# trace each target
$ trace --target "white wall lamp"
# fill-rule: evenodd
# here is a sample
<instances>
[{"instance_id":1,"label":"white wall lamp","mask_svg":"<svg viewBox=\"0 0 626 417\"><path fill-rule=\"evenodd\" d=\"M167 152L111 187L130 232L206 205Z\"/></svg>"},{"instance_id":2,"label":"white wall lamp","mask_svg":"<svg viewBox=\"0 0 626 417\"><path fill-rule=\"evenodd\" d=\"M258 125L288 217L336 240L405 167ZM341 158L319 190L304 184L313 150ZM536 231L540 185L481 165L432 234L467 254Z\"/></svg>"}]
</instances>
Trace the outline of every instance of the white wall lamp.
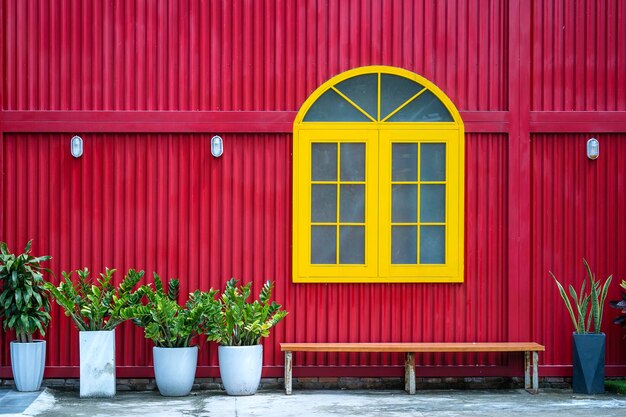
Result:
<instances>
[{"instance_id":1,"label":"white wall lamp","mask_svg":"<svg viewBox=\"0 0 626 417\"><path fill-rule=\"evenodd\" d=\"M71 140L71 153L74 158L78 158L82 156L83 154L83 139L79 136L73 136Z\"/></svg>"},{"instance_id":2,"label":"white wall lamp","mask_svg":"<svg viewBox=\"0 0 626 417\"><path fill-rule=\"evenodd\" d=\"M590 138L587 142L586 151L587 149L587 157L592 160L594 160L598 158L599 154L599 141L595 138Z\"/></svg>"},{"instance_id":3,"label":"white wall lamp","mask_svg":"<svg viewBox=\"0 0 626 417\"><path fill-rule=\"evenodd\" d=\"M211 142L211 153L215 158L222 156L223 152L223 140L220 136L216 135L212 137Z\"/></svg>"}]
</instances>

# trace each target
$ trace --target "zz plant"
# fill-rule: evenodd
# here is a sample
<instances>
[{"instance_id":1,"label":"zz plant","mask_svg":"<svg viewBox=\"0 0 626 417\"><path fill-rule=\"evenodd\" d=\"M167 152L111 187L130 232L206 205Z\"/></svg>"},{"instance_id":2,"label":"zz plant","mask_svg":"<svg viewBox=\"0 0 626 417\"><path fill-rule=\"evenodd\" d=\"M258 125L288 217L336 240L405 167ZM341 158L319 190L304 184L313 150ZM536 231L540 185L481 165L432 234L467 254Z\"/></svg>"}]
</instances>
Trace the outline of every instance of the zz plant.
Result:
<instances>
[{"instance_id":1,"label":"zz plant","mask_svg":"<svg viewBox=\"0 0 626 417\"><path fill-rule=\"evenodd\" d=\"M15 330L17 341L23 343L33 342L33 334L38 332L43 336L51 318L50 313L50 301L48 292L45 286L42 272L50 272L50 270L41 266L42 262L49 260L50 256L33 257L30 253L32 240L27 243L23 254L15 255L10 252L6 243L0 241L0 316L3 320L3 327L6 332L9 328Z\"/></svg>"},{"instance_id":2,"label":"zz plant","mask_svg":"<svg viewBox=\"0 0 626 417\"><path fill-rule=\"evenodd\" d=\"M251 281L241 287L236 279L232 278L226 283L226 287L220 299L220 307L217 327L213 327L213 331L207 334L208 338L226 346L247 346L259 344L261 337L267 337L270 333L270 329L280 322L288 313L281 309L281 305L275 302L270 302L273 285L270 281L265 282L259 295L259 299L252 302L247 301L251 294Z\"/></svg>"},{"instance_id":3,"label":"zz plant","mask_svg":"<svg viewBox=\"0 0 626 417\"><path fill-rule=\"evenodd\" d=\"M569 293L573 301L571 302L564 288L551 271L550 274L558 286L559 292L565 304L577 334L600 333L604 306L609 286L612 279L612 274L607 278L603 285L596 280L587 261L584 258L583 261L589 281L589 292L586 291L586 280L583 281L578 294L572 285L569 286Z\"/></svg>"},{"instance_id":4,"label":"zz plant","mask_svg":"<svg viewBox=\"0 0 626 417\"><path fill-rule=\"evenodd\" d=\"M66 316L70 317L79 331L105 331L112 330L127 319L121 317L121 310L139 302L142 293L133 290L144 275L144 271L136 271L131 268L117 288L113 284L113 276L116 270L107 268L95 282L91 277L89 270L85 268L77 271L78 279L75 283L72 279L74 271L62 272L63 278L57 288L52 283L45 283L47 288L65 312Z\"/></svg>"},{"instance_id":5,"label":"zz plant","mask_svg":"<svg viewBox=\"0 0 626 417\"><path fill-rule=\"evenodd\" d=\"M145 297L146 303L140 303L122 310L122 317L126 319L132 319L134 324L144 328L146 338L151 339L157 347L189 347L194 337L203 333L213 333L212 327L219 311L219 304L215 298L217 291L211 289L208 293L197 290L190 294L185 306L181 306L178 302L179 294L179 279L170 279L165 290L164 283L158 275L154 272L154 289L150 284L142 286L139 291Z\"/></svg>"}]
</instances>

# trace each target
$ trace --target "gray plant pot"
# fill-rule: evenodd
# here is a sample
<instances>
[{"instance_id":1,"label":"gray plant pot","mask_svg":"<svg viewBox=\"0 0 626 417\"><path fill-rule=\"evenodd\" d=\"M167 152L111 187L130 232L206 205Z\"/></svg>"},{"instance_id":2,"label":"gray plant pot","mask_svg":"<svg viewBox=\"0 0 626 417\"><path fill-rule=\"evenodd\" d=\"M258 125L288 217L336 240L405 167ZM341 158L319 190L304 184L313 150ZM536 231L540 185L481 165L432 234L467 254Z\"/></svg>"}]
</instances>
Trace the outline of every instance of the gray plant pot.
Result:
<instances>
[{"instance_id":1,"label":"gray plant pot","mask_svg":"<svg viewBox=\"0 0 626 417\"><path fill-rule=\"evenodd\" d=\"M251 395L255 394L260 383L262 369L263 353L263 349L262 345L257 345L253 346L219 346L218 350L220 374L224 387L228 395L240 396Z\"/></svg>"},{"instance_id":2,"label":"gray plant pot","mask_svg":"<svg viewBox=\"0 0 626 417\"><path fill-rule=\"evenodd\" d=\"M597 394L604 393L605 365L605 334L573 334L573 370L572 387L574 393L593 394Z\"/></svg>"},{"instance_id":3,"label":"gray plant pot","mask_svg":"<svg viewBox=\"0 0 626 417\"><path fill-rule=\"evenodd\" d=\"M43 378L45 364L46 350L46 340L36 340L31 343L22 343L15 341L10 342L11 363L16 389L19 391L39 391Z\"/></svg>"},{"instance_id":4,"label":"gray plant pot","mask_svg":"<svg viewBox=\"0 0 626 417\"><path fill-rule=\"evenodd\" d=\"M80 397L113 397L116 392L115 346L115 330L108 331L80 331L79 336L80 358Z\"/></svg>"},{"instance_id":5,"label":"gray plant pot","mask_svg":"<svg viewBox=\"0 0 626 417\"><path fill-rule=\"evenodd\" d=\"M153 347L154 366L155 378L157 386L161 395L175 397L188 395L192 388L195 376L196 370L198 351L198 346L193 347L175 348L167 348Z\"/></svg>"}]
</instances>

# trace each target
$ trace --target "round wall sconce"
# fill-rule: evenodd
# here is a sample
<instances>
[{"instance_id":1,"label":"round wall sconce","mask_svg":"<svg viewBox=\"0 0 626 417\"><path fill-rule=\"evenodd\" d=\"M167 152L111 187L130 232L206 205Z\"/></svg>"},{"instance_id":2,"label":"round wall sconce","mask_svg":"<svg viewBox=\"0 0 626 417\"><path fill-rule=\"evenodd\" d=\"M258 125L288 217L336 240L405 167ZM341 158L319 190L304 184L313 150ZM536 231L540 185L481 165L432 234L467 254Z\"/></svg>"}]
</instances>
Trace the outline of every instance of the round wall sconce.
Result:
<instances>
[{"instance_id":1,"label":"round wall sconce","mask_svg":"<svg viewBox=\"0 0 626 417\"><path fill-rule=\"evenodd\" d=\"M211 153L214 157L218 157L222 156L223 152L223 140L220 136L216 135L212 137L211 142Z\"/></svg>"},{"instance_id":2,"label":"round wall sconce","mask_svg":"<svg viewBox=\"0 0 626 417\"><path fill-rule=\"evenodd\" d=\"M599 141L595 138L590 138L587 142L587 148L586 146L587 153L587 157L592 160L594 160L598 158L599 154Z\"/></svg>"},{"instance_id":3,"label":"round wall sconce","mask_svg":"<svg viewBox=\"0 0 626 417\"><path fill-rule=\"evenodd\" d=\"M71 153L74 158L78 158L82 156L83 154L83 139L79 136L73 136L71 140Z\"/></svg>"}]
</instances>

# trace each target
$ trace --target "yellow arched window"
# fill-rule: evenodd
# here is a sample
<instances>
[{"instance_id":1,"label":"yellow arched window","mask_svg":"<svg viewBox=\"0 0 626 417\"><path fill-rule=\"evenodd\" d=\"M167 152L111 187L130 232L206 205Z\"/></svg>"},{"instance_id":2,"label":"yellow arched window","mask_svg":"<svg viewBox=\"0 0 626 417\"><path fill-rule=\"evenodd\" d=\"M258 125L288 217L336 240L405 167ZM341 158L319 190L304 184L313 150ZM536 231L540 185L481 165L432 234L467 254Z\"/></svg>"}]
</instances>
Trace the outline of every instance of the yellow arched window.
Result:
<instances>
[{"instance_id":1,"label":"yellow arched window","mask_svg":"<svg viewBox=\"0 0 626 417\"><path fill-rule=\"evenodd\" d=\"M324 83L303 104L294 122L293 213L293 282L463 282L463 223L464 127L458 111L448 97L431 82L409 71L385 66L368 66L347 71Z\"/></svg>"}]
</instances>

